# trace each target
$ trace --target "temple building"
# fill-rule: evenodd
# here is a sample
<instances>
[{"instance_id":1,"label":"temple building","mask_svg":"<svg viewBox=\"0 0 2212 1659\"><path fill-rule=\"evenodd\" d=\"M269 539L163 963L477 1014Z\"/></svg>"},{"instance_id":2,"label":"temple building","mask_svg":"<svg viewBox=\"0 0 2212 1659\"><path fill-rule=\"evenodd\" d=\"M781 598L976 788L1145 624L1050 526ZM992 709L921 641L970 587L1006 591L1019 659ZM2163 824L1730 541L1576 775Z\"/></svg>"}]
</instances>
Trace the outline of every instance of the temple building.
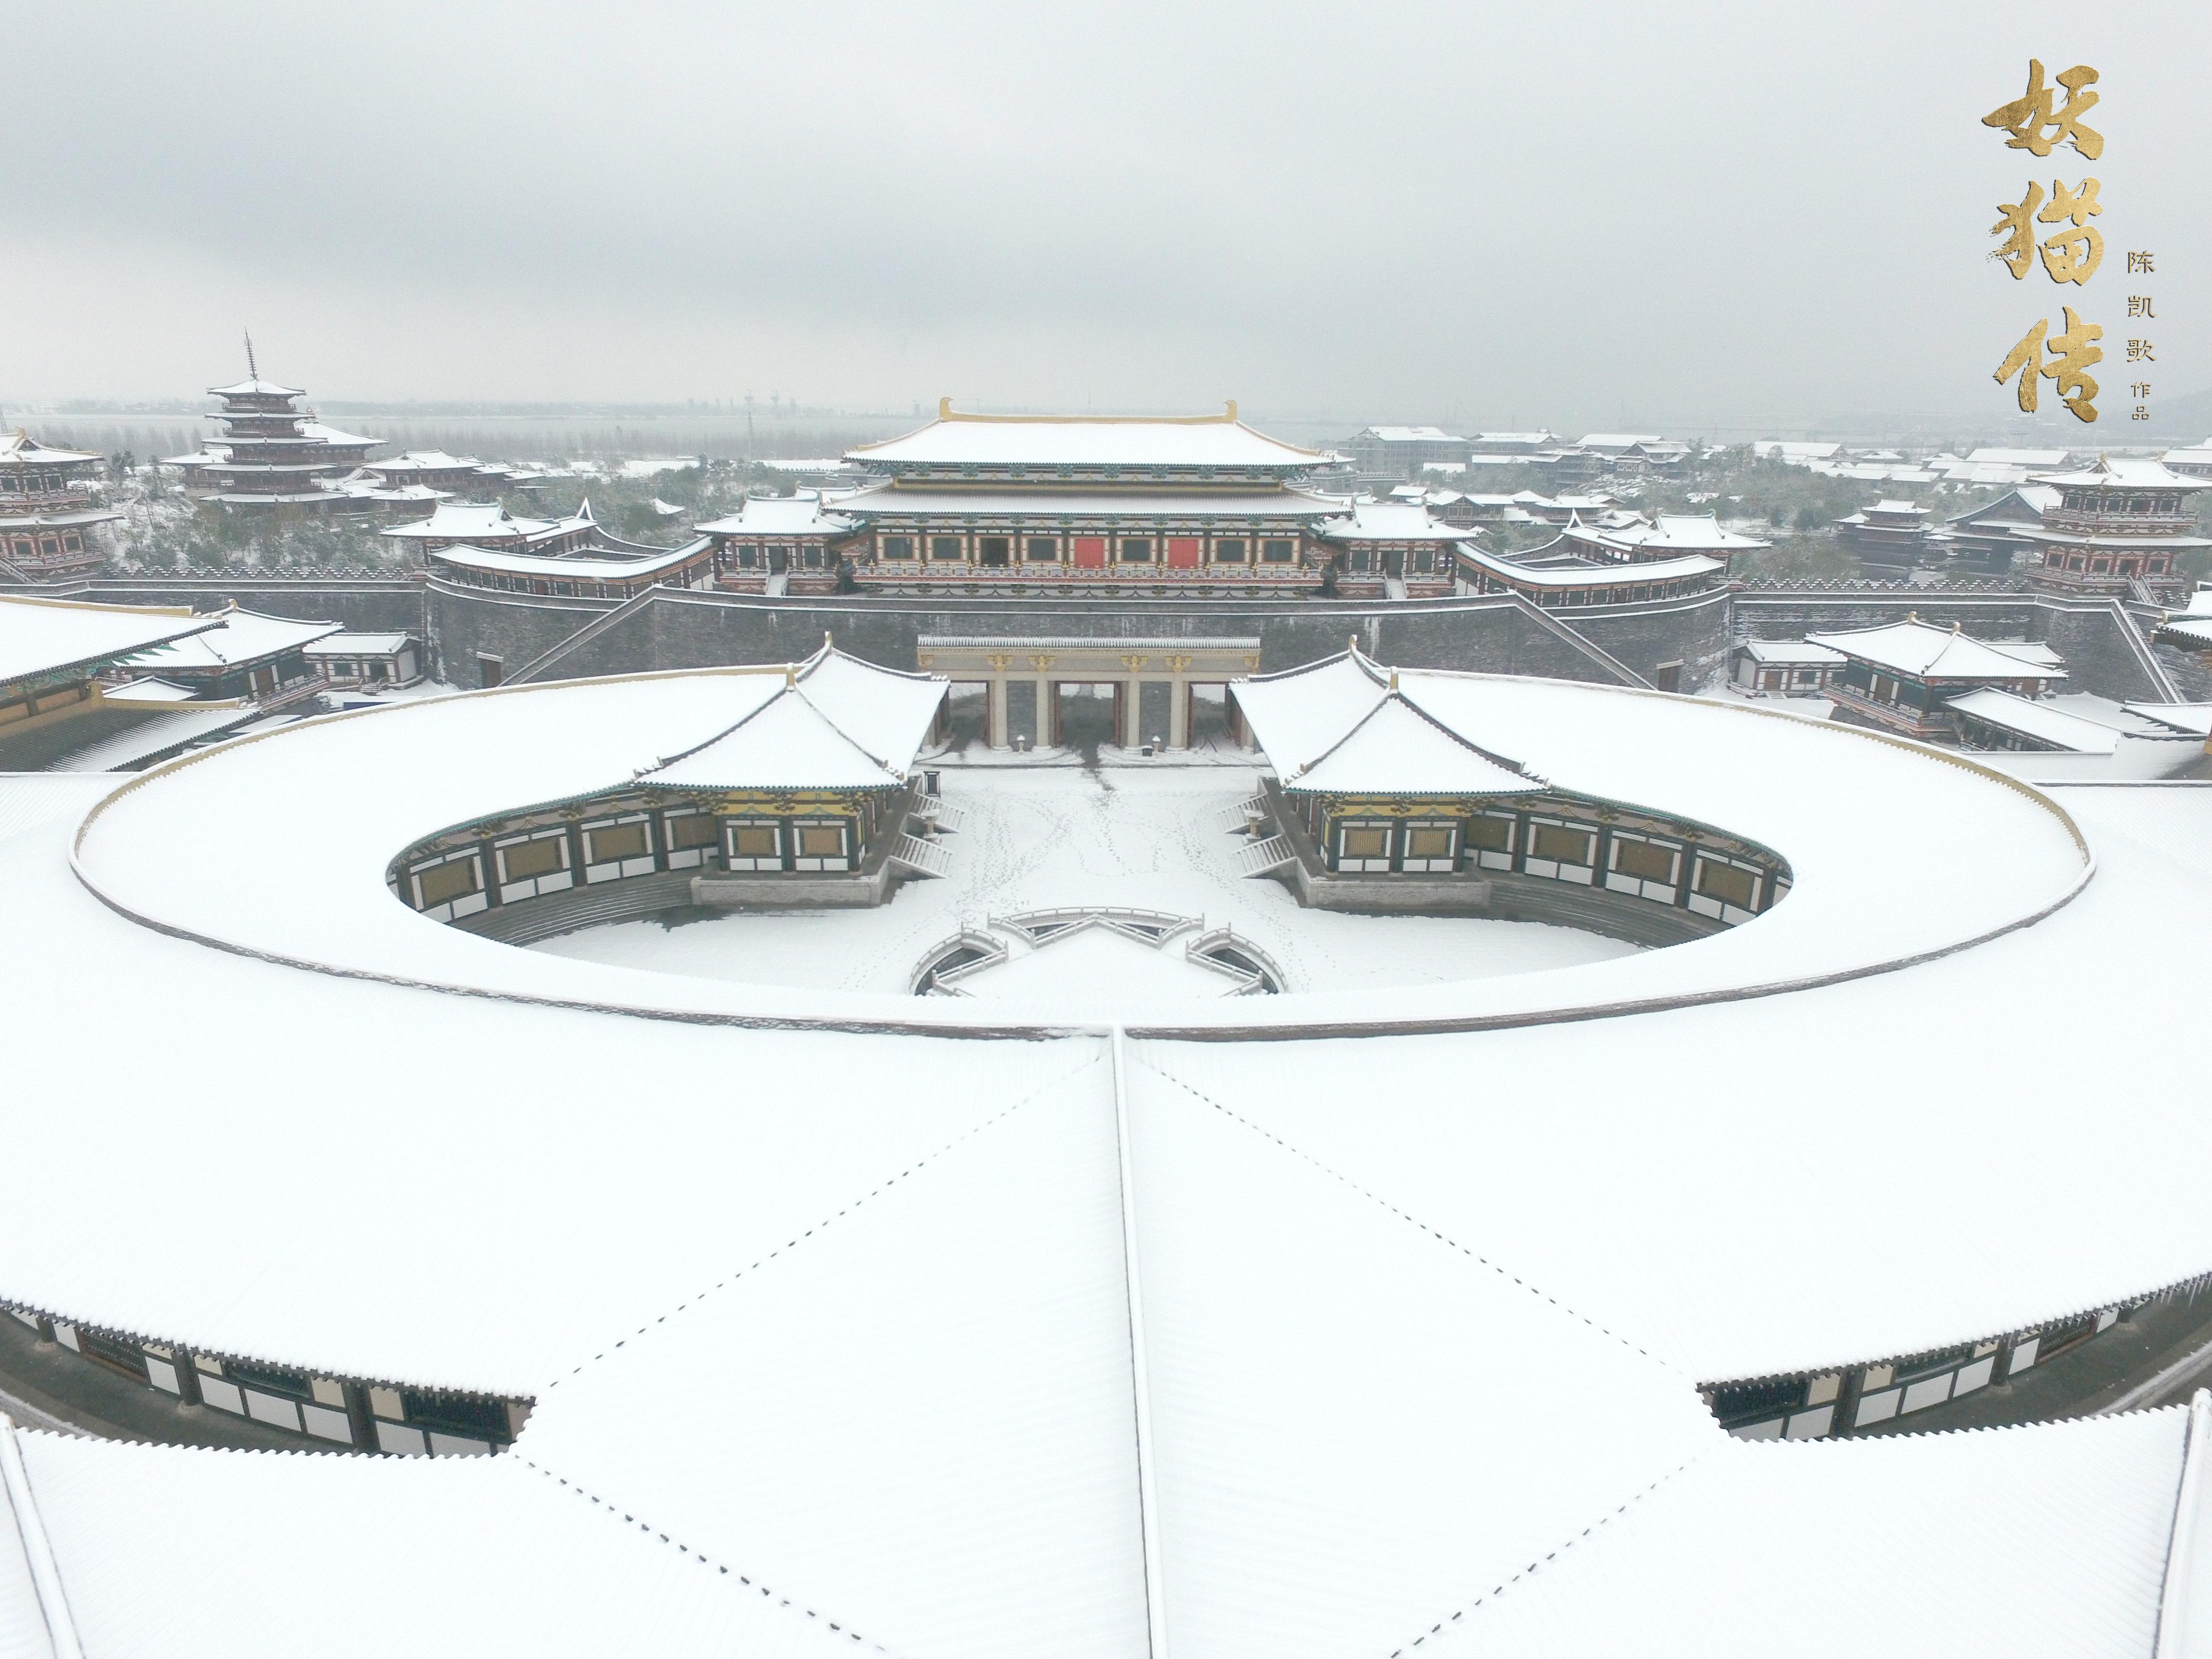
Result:
<instances>
[{"instance_id":1,"label":"temple building","mask_svg":"<svg viewBox=\"0 0 2212 1659\"><path fill-rule=\"evenodd\" d=\"M1223 415L1188 417L999 416L957 413L944 399L937 420L911 434L848 452L866 486L782 498L750 497L736 514L700 526L698 540L676 550L620 542L591 521L588 503L569 521L517 520L500 507L441 501L430 516L384 532L423 550L438 578L526 593L622 595L659 583L792 594L1288 599L1404 589L1407 598L1449 596L1461 578L1452 554L1468 530L1437 518L1423 501L1382 501L1316 487L1336 458L1270 439L1239 421L1232 403ZM1658 560L1688 532L1668 525L1708 526L1700 544L1764 546L1693 519L1644 527L1650 550L1623 544L1607 557ZM1585 501L1546 501L1569 518Z\"/></svg>"},{"instance_id":2,"label":"temple building","mask_svg":"<svg viewBox=\"0 0 2212 1659\"><path fill-rule=\"evenodd\" d=\"M1929 510L1910 501L1886 500L1837 520L1837 538L1841 546L1862 557L1880 562L1908 566L1916 565L1928 538Z\"/></svg>"},{"instance_id":3,"label":"temple building","mask_svg":"<svg viewBox=\"0 0 2212 1659\"><path fill-rule=\"evenodd\" d=\"M222 625L222 618L176 609L114 605L0 595L0 773L52 770L97 771L135 769L218 736L261 712L244 700L197 701L189 688L132 678L122 665L148 649L170 649Z\"/></svg>"},{"instance_id":4,"label":"temple building","mask_svg":"<svg viewBox=\"0 0 2212 1659\"><path fill-rule=\"evenodd\" d=\"M1991 686L1953 696L1948 702L1963 746L1972 750L2112 757L2119 776L2148 779L2165 777L2194 763L2203 751L2203 734L2188 717L2195 712L2184 704L2179 717L2154 705L2101 705L2087 699L2095 713L2057 706L2051 699L2032 699Z\"/></svg>"},{"instance_id":5,"label":"temple building","mask_svg":"<svg viewBox=\"0 0 2212 1659\"><path fill-rule=\"evenodd\" d=\"M1953 558L1982 566L1995 574L2012 569L2015 554L2027 550L2027 532L2043 530L2046 514L2062 501L2062 490L2049 485L2036 483L2018 485L1999 498L1949 519L1943 529L1931 532L1931 540L1938 540ZM2033 550L2039 561L2042 549Z\"/></svg>"},{"instance_id":6,"label":"temple building","mask_svg":"<svg viewBox=\"0 0 2212 1659\"><path fill-rule=\"evenodd\" d=\"M862 526L844 550L860 592L880 593L1232 595L1281 599L1322 592L1334 552L1316 533L1320 521L1344 511L1345 501L1298 486L1331 457L1269 438L1239 422L1232 402L1223 415L1190 417L1034 417L956 413L945 398L934 422L907 435L848 452L878 482L830 505Z\"/></svg>"},{"instance_id":7,"label":"temple building","mask_svg":"<svg viewBox=\"0 0 2212 1659\"><path fill-rule=\"evenodd\" d=\"M1471 453L1472 441L1431 425L1414 426L1376 426L1365 428L1353 437L1349 447L1356 467L1361 475L1381 478L1417 479L1425 466L1464 465Z\"/></svg>"},{"instance_id":8,"label":"temple building","mask_svg":"<svg viewBox=\"0 0 2212 1659\"><path fill-rule=\"evenodd\" d=\"M1583 523L1578 513L1572 512L1557 545L1595 559L1626 563L1693 556L1717 559L1724 567L1736 554L1767 550L1771 542L1722 529L1715 514L1659 514L1652 520L1632 514L1615 523Z\"/></svg>"},{"instance_id":9,"label":"temple building","mask_svg":"<svg viewBox=\"0 0 2212 1659\"><path fill-rule=\"evenodd\" d=\"M446 831L400 854L388 872L392 889L419 912L512 942L534 940L615 913L641 914L686 905L759 908L879 904L899 878L943 874L945 854L926 838L949 810L919 789L914 762L935 726L947 685L942 678L886 670L839 652L829 641L804 664L728 671L733 719L708 736L581 797L530 805Z\"/></svg>"},{"instance_id":10,"label":"temple building","mask_svg":"<svg viewBox=\"0 0 2212 1659\"><path fill-rule=\"evenodd\" d=\"M512 515L502 505L440 501L429 517L389 526L381 534L422 552L432 578L459 586L543 596L629 599L656 586L702 586L714 573L717 554L710 538L699 535L673 547L633 542L611 535L599 526L586 499L572 516L556 520Z\"/></svg>"},{"instance_id":11,"label":"temple building","mask_svg":"<svg viewBox=\"0 0 2212 1659\"><path fill-rule=\"evenodd\" d=\"M376 633L343 631L307 641L302 648L308 665L333 688L380 689L408 686L422 678L422 653L416 638L404 631Z\"/></svg>"},{"instance_id":12,"label":"temple building","mask_svg":"<svg viewBox=\"0 0 2212 1659\"><path fill-rule=\"evenodd\" d=\"M1458 549L1461 591L1471 593L1515 592L1548 610L1648 602L1709 592L1726 580L1726 562L1701 554L1625 564L1555 550L1558 544L1522 554L1493 553L1462 541Z\"/></svg>"},{"instance_id":13,"label":"temple building","mask_svg":"<svg viewBox=\"0 0 2212 1659\"><path fill-rule=\"evenodd\" d=\"M392 489L416 484L433 490L453 492L479 489L504 483L508 474L507 468L489 467L474 457L456 457L441 451L409 451L388 459L364 463L364 470L377 478L385 488Z\"/></svg>"},{"instance_id":14,"label":"temple building","mask_svg":"<svg viewBox=\"0 0 2212 1659\"><path fill-rule=\"evenodd\" d=\"M2189 497L2195 492L2212 486L2212 481L2183 477L2155 460L2100 458L2094 465L2078 471L2039 474L2033 482L2060 491L2061 501L2045 513L2042 526L2014 532L2033 547L2024 563L2030 583L2050 592L2125 596L2138 581L2156 599L2176 599L2184 584L2173 562L2181 552L2212 548L2212 540L2192 533L2197 524Z\"/></svg>"},{"instance_id":15,"label":"temple building","mask_svg":"<svg viewBox=\"0 0 2212 1659\"><path fill-rule=\"evenodd\" d=\"M1307 906L1359 911L1483 912L1510 919L1559 920L1649 944L1674 942L1747 921L1780 901L1791 880L1787 863L1771 849L1707 825L1562 788L1485 745L1464 728L1462 690L1481 677L1387 668L1365 658L1355 641L1345 653L1296 670L1237 680L1231 694L1273 772L1253 811L1255 839L1240 860L1246 873L1279 876Z\"/></svg>"},{"instance_id":16,"label":"temple building","mask_svg":"<svg viewBox=\"0 0 2212 1659\"><path fill-rule=\"evenodd\" d=\"M20 428L0 435L0 572L9 566L30 582L65 580L94 574L106 562L100 526L119 520L122 514L103 508L87 476L103 461L99 454L58 448L41 443Z\"/></svg>"},{"instance_id":17,"label":"temple building","mask_svg":"<svg viewBox=\"0 0 2212 1659\"><path fill-rule=\"evenodd\" d=\"M1648 603L1711 592L1725 581L1735 554L1766 548L1771 544L1722 529L1714 515L1661 515L1653 522L1632 514L1597 524L1586 524L1572 511L1559 538L1523 553L1492 552L1466 541L1458 549L1459 591L1470 593L1514 592L1547 610Z\"/></svg>"},{"instance_id":18,"label":"temple building","mask_svg":"<svg viewBox=\"0 0 2212 1659\"><path fill-rule=\"evenodd\" d=\"M747 496L738 513L695 526L697 533L711 538L717 587L741 592L817 593L838 591L843 546L857 527L853 517L825 509L819 490L804 490L787 497Z\"/></svg>"},{"instance_id":19,"label":"temple building","mask_svg":"<svg viewBox=\"0 0 2212 1659\"><path fill-rule=\"evenodd\" d=\"M350 497L333 487L336 480L358 467L382 441L350 434L324 425L296 403L306 392L260 380L249 348L249 379L209 392L224 405L214 417L225 429L195 454L167 459L162 464L180 467L186 489L202 500L229 510L324 512L343 510Z\"/></svg>"},{"instance_id":20,"label":"temple building","mask_svg":"<svg viewBox=\"0 0 2212 1659\"><path fill-rule=\"evenodd\" d=\"M1776 696L1817 696L1826 695L1847 660L1843 653L1828 647L1803 641L1754 639L1741 641L1731 653L1730 679L1746 690Z\"/></svg>"},{"instance_id":21,"label":"temple building","mask_svg":"<svg viewBox=\"0 0 2212 1659\"><path fill-rule=\"evenodd\" d=\"M1806 642L1840 652L1845 660L1826 689L1842 712L1864 723L1923 739L1956 738L1960 723L1949 701L1960 694L1990 687L2032 699L2067 679L2067 673L2045 653L2022 647L2001 647L1964 634L1957 626L1938 627L1911 616L1901 623L1845 632L1808 634Z\"/></svg>"},{"instance_id":22,"label":"temple building","mask_svg":"<svg viewBox=\"0 0 2212 1659\"><path fill-rule=\"evenodd\" d=\"M191 698L198 701L250 700L264 713L303 702L325 688L328 681L306 647L341 634L343 626L335 622L295 620L233 607L206 619L215 625L123 658L119 668L131 675L149 677L188 689Z\"/></svg>"},{"instance_id":23,"label":"temple building","mask_svg":"<svg viewBox=\"0 0 2212 1659\"><path fill-rule=\"evenodd\" d=\"M550 558L590 547L603 537L587 498L573 515L558 520L514 516L502 504L440 501L427 517L393 526L381 532L385 537L428 555L453 545L528 554Z\"/></svg>"},{"instance_id":24,"label":"temple building","mask_svg":"<svg viewBox=\"0 0 2212 1659\"><path fill-rule=\"evenodd\" d=\"M2160 459L2169 471L2183 477L2212 481L2212 438L2208 438L2203 444L2169 449Z\"/></svg>"},{"instance_id":25,"label":"temple building","mask_svg":"<svg viewBox=\"0 0 2212 1659\"><path fill-rule=\"evenodd\" d=\"M1455 549L1475 532L1442 520L1432 513L1425 500L1378 501L1361 497L1350 503L1347 513L1323 520L1316 532L1323 543L1335 550L1338 572L1336 592L1347 597L1379 595L1395 588L1398 596L1412 598L1444 597L1454 592L1456 578Z\"/></svg>"}]
</instances>

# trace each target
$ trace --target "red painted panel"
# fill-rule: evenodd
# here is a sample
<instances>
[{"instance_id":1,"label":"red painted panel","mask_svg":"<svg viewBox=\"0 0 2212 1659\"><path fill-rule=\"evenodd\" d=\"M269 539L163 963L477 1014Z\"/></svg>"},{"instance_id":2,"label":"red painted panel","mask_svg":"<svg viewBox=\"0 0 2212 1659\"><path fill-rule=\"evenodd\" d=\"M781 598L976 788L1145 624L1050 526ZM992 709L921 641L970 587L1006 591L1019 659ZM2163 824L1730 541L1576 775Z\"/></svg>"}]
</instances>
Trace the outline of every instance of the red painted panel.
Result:
<instances>
[{"instance_id":1,"label":"red painted panel","mask_svg":"<svg viewBox=\"0 0 2212 1659\"><path fill-rule=\"evenodd\" d=\"M1170 568L1196 568L1200 562L1200 540L1196 538L1166 538L1167 563Z\"/></svg>"},{"instance_id":2,"label":"red painted panel","mask_svg":"<svg viewBox=\"0 0 2212 1659\"><path fill-rule=\"evenodd\" d=\"M1091 568L1103 568L1105 562L1106 538L1102 537L1076 537L1072 538L1073 561L1077 567Z\"/></svg>"}]
</instances>

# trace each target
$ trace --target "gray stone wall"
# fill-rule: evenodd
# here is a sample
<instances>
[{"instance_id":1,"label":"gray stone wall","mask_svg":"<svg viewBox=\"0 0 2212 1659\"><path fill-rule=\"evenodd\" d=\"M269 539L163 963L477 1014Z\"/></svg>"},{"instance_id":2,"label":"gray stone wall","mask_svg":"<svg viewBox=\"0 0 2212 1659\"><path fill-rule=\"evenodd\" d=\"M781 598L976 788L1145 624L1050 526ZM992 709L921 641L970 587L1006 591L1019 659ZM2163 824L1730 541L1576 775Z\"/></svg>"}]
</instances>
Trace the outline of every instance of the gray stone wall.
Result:
<instances>
[{"instance_id":1,"label":"gray stone wall","mask_svg":"<svg viewBox=\"0 0 2212 1659\"><path fill-rule=\"evenodd\" d=\"M476 658L480 653L500 659L507 678L615 605L617 601L483 594L466 590L448 590L433 583L425 591L432 672L441 679L466 690L481 684ZM599 648L608 642L597 640L561 668L562 678L638 672L653 667L649 634L630 661ZM618 637L629 630L617 628L609 633Z\"/></svg>"},{"instance_id":2,"label":"gray stone wall","mask_svg":"<svg viewBox=\"0 0 2212 1659\"><path fill-rule=\"evenodd\" d=\"M1290 668L1336 653L1353 635L1378 659L1400 664L1612 682L1616 678L1602 661L1576 646L1577 632L1648 678L1661 662L1683 661L1686 688L1721 665L1728 646L1726 594L1641 610L1621 606L1560 619L1566 638L1510 600L1491 598L1390 603L1031 599L924 600L854 597L793 599L671 591L565 658L555 672L562 678L730 664L787 661L810 655L830 633L842 649L891 666L913 667L921 635L1024 640L1047 637L1201 640L1258 636L1263 672ZM501 657L510 675L612 606L612 602L536 599L431 584L428 592L432 641L447 678L472 686L478 652Z\"/></svg>"},{"instance_id":3,"label":"gray stone wall","mask_svg":"<svg viewBox=\"0 0 2212 1659\"><path fill-rule=\"evenodd\" d=\"M191 607L210 611L232 603L261 613L306 620L337 621L353 632L406 632L421 639L425 631L424 585L411 579L391 578L286 580L282 578L103 578L54 588L30 590L46 595L100 603Z\"/></svg>"},{"instance_id":4,"label":"gray stone wall","mask_svg":"<svg viewBox=\"0 0 2212 1659\"><path fill-rule=\"evenodd\" d=\"M1680 663L1679 690L1692 691L1724 672L1731 641L1729 593L1721 590L1692 598L1636 605L1599 607L1553 615L1648 679L1656 679L1662 664Z\"/></svg>"},{"instance_id":5,"label":"gray stone wall","mask_svg":"<svg viewBox=\"0 0 2212 1659\"><path fill-rule=\"evenodd\" d=\"M2187 702L2212 702L2212 652L2191 652L2163 643L2154 646L2154 653Z\"/></svg>"}]
</instances>

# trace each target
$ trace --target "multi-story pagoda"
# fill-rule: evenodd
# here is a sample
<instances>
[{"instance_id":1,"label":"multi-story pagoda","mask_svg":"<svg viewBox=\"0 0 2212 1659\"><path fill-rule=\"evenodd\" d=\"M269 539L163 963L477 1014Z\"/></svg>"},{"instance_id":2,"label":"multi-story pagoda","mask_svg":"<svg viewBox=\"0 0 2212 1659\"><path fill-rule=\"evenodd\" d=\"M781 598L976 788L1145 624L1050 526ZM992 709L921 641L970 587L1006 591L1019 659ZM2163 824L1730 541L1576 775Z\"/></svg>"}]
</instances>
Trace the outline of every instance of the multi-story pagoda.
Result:
<instances>
[{"instance_id":1,"label":"multi-story pagoda","mask_svg":"<svg viewBox=\"0 0 2212 1659\"><path fill-rule=\"evenodd\" d=\"M98 527L123 516L101 506L87 475L103 460L99 454L58 448L39 442L20 428L0 436L0 563L33 581L64 580L92 574L105 562L106 552Z\"/></svg>"},{"instance_id":2,"label":"multi-story pagoda","mask_svg":"<svg viewBox=\"0 0 2212 1659\"><path fill-rule=\"evenodd\" d=\"M1929 510L1910 501L1886 499L1837 521L1837 536L1839 545L1860 556L1881 562L1909 566L1917 563L1928 539Z\"/></svg>"},{"instance_id":3,"label":"multi-story pagoda","mask_svg":"<svg viewBox=\"0 0 2212 1659\"><path fill-rule=\"evenodd\" d=\"M230 510L325 512L357 505L353 497L331 487L335 480L359 466L380 441L343 433L319 422L313 412L295 406L306 392L261 380L248 340L249 379L233 386L210 389L209 395L222 399L224 408L212 417L224 424L225 431L195 454L168 459L164 464L182 467L185 484L203 499Z\"/></svg>"},{"instance_id":4,"label":"multi-story pagoda","mask_svg":"<svg viewBox=\"0 0 2212 1659\"><path fill-rule=\"evenodd\" d=\"M2039 528L2018 527L2012 533L2033 545L2023 562L2031 584L2053 592L2126 596L2132 583L2142 582L2154 598L2178 603L2185 585L2174 565L2181 552L2212 547L2212 540L2193 534L2197 524L2189 497L2196 491L2212 487L2212 481L2183 477L2156 460L2100 458L2094 465L2077 471L2038 475L2033 482L2061 492L2058 503L2045 511Z\"/></svg>"}]
</instances>

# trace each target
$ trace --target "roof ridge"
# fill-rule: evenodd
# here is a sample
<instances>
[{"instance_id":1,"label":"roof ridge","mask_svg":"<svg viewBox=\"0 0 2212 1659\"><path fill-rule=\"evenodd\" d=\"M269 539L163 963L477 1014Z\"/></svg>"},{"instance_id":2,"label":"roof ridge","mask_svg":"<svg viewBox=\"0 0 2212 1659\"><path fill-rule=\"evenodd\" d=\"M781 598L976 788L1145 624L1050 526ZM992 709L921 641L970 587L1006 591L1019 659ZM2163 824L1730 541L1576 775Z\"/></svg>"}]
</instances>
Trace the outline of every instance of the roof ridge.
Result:
<instances>
[{"instance_id":1,"label":"roof ridge","mask_svg":"<svg viewBox=\"0 0 2212 1659\"><path fill-rule=\"evenodd\" d=\"M787 683L728 725L689 747L666 756L657 757L651 765L639 769L634 775L642 777L684 760L737 732L780 699L785 690L792 689L789 676L796 671L797 664L781 665L787 676ZM763 672L771 672L775 665L763 665Z\"/></svg>"},{"instance_id":2,"label":"roof ridge","mask_svg":"<svg viewBox=\"0 0 2212 1659\"><path fill-rule=\"evenodd\" d=\"M616 1340L611 1347L573 1366L568 1376L575 1376L635 1337L646 1337L656 1328L739 1279L760 1270L769 1262L830 1226L871 1199L879 1196L895 1183L916 1174L1042 1097L1079 1075L1087 1066L1099 1064L1103 1055L1094 1052L1077 1060L1000 1110L974 1123L933 1151L920 1155L904 1168L878 1181L874 1185L782 1246L770 1250L748 1267L738 1268L637 1328L631 1335ZM558 1387L564 1378L556 1377L546 1382L547 1390Z\"/></svg>"},{"instance_id":3,"label":"roof ridge","mask_svg":"<svg viewBox=\"0 0 2212 1659\"><path fill-rule=\"evenodd\" d=\"M1394 670L1391 675L1389 695L1405 702L1412 711L1451 738L1486 759L1537 782L1549 782L1530 771L1525 763L1490 750L1465 735L1420 704L1417 699L1400 687L1397 671Z\"/></svg>"},{"instance_id":4,"label":"roof ridge","mask_svg":"<svg viewBox=\"0 0 2212 1659\"><path fill-rule=\"evenodd\" d=\"M720 1576L736 1576L742 1585L758 1590L763 1597L775 1599L778 1605L826 1625L829 1630L857 1643L864 1643L878 1653L890 1654L893 1650L818 1613L816 1609L776 1594L771 1588L743 1574L732 1575L730 1567L631 1514L621 1511L617 1505L521 1453L512 1454L520 1463L551 1480L580 1498L613 1515L620 1514L623 1521L657 1538L663 1544L696 1559L701 1565L713 1566Z\"/></svg>"},{"instance_id":5,"label":"roof ridge","mask_svg":"<svg viewBox=\"0 0 2212 1659\"><path fill-rule=\"evenodd\" d=\"M1487 1594L1478 1595L1423 1633L1390 1653L1388 1659L1402 1659L1408 1649L1424 1644L1429 1637L1441 1634L1446 1624L1461 1620L1467 1613L1498 1597L1582 1540L1589 1537L1617 1516L1625 1515L1632 1504L1638 1504L1667 1483L1711 1455L1711 1450L1698 1453L1659 1475L1610 1511L1545 1553L1540 1561L1533 1561L1525 1568L1516 1571Z\"/></svg>"},{"instance_id":6,"label":"roof ridge","mask_svg":"<svg viewBox=\"0 0 2212 1659\"><path fill-rule=\"evenodd\" d=\"M1136 1059L1160 1078L1296 1157L1437 1241L1510 1282L1558 1310L1674 1375L1686 1376L1680 1367L1511 1273L1503 1266L1426 1223L1268 1128L1263 1127L1140 1053Z\"/></svg>"}]
</instances>

